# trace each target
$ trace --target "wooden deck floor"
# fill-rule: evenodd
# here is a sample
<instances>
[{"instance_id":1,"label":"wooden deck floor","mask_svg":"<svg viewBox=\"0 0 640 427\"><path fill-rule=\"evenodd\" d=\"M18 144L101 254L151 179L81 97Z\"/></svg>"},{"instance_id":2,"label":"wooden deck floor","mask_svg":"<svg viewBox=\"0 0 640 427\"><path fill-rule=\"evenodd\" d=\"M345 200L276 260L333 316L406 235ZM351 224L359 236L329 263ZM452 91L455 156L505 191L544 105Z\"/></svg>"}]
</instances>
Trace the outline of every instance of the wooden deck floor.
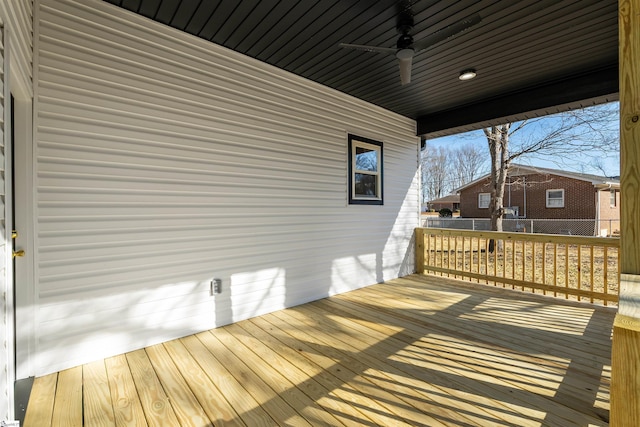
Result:
<instances>
[{"instance_id":1,"label":"wooden deck floor","mask_svg":"<svg viewBox=\"0 0 640 427\"><path fill-rule=\"evenodd\" d=\"M274 425L299 426L445 426L606 426L609 413L610 339L614 310L428 276L414 275L363 289L74 368L36 379L26 414L25 427L66 426L270 426Z\"/></svg>"}]
</instances>

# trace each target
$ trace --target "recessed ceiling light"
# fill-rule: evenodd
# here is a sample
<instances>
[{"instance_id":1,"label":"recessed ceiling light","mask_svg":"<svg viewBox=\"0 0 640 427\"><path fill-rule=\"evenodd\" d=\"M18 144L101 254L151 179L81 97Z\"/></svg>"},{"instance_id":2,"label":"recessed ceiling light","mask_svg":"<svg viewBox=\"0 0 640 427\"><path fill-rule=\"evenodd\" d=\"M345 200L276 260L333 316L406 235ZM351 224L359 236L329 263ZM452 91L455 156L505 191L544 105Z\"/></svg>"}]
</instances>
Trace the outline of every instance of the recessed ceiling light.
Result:
<instances>
[{"instance_id":1,"label":"recessed ceiling light","mask_svg":"<svg viewBox=\"0 0 640 427\"><path fill-rule=\"evenodd\" d=\"M464 70L460 73L459 78L460 80L464 81L472 79L477 75L476 71L473 69L468 69Z\"/></svg>"}]
</instances>

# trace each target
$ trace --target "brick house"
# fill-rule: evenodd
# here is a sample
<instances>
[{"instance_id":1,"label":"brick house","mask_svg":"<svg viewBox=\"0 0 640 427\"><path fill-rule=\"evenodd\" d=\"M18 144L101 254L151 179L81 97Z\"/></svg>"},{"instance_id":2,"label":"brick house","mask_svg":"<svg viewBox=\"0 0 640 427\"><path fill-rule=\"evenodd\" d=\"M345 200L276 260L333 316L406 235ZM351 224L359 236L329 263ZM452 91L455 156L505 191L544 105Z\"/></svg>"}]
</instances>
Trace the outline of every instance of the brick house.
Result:
<instances>
[{"instance_id":1,"label":"brick house","mask_svg":"<svg viewBox=\"0 0 640 427\"><path fill-rule=\"evenodd\" d=\"M431 210L438 211L444 208L447 208L454 212L460 209L460 194L451 194L428 202L427 201L426 206L427 210Z\"/></svg>"},{"instance_id":2,"label":"brick house","mask_svg":"<svg viewBox=\"0 0 640 427\"><path fill-rule=\"evenodd\" d=\"M620 183L619 179L552 169L519 165L512 165L508 173L504 198L505 218L552 219L616 220L620 219ZM490 196L489 183L490 178L488 174L456 190L460 195L460 216L467 218L490 218L489 207Z\"/></svg>"}]
</instances>

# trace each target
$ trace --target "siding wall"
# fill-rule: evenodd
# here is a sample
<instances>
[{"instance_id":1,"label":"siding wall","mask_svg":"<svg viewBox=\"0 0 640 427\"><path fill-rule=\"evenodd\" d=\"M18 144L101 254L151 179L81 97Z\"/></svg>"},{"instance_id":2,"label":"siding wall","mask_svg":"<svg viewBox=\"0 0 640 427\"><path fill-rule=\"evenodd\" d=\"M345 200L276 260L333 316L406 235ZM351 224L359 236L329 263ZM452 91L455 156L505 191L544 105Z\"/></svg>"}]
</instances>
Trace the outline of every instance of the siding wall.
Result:
<instances>
[{"instance_id":1,"label":"siding wall","mask_svg":"<svg viewBox=\"0 0 640 427\"><path fill-rule=\"evenodd\" d=\"M37 280L38 300L37 375L217 326L408 274L413 271L411 234L418 223L418 144L413 121L98 1L41 0L39 10L36 116L37 134ZM347 136L349 132L384 142L384 206L347 206ZM214 277L222 279L222 293L211 297L209 282Z\"/></svg>"},{"instance_id":2,"label":"siding wall","mask_svg":"<svg viewBox=\"0 0 640 427\"><path fill-rule=\"evenodd\" d=\"M0 420L6 420L13 417L13 374L9 371L13 369L13 325L9 319L14 315L10 303L13 298L11 263L11 250L10 243L11 223L7 221L11 204L7 198L10 197L10 183L7 176L10 172L10 153L8 149L10 142L8 128L10 121L10 111L8 107L10 100L10 81L20 81L28 93L32 88L32 15L33 9L31 0L0 1L0 200L0 291Z\"/></svg>"},{"instance_id":3,"label":"siding wall","mask_svg":"<svg viewBox=\"0 0 640 427\"><path fill-rule=\"evenodd\" d=\"M12 400L10 396L11 392L10 387L11 380L10 367L10 359L13 355L8 341L12 338L12 325L8 316L10 311L8 298L12 296L12 291L9 287L7 264L7 236L5 212L1 208L0 213L0 233L2 237L0 244L0 289L2 289L0 300L0 342L2 343L0 355L0 390L2 397L0 407L0 420L6 420L9 416L9 405ZM0 139L2 159L6 158L5 153L6 142L4 137L6 133L5 80L5 32L3 23L0 27L0 71L0 85L2 89L0 93L0 132L2 136ZM0 163L2 184L0 188L2 205L5 205L6 189L4 184L5 178L6 166L4 161Z\"/></svg>"}]
</instances>

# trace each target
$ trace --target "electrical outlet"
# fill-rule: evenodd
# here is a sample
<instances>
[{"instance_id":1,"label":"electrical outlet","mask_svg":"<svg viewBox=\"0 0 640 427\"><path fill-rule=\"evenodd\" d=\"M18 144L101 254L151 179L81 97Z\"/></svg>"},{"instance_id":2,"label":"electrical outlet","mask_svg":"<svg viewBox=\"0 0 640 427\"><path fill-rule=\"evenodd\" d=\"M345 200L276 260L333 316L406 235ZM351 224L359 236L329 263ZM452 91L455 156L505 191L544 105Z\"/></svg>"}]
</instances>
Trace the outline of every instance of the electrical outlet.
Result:
<instances>
[{"instance_id":1,"label":"electrical outlet","mask_svg":"<svg viewBox=\"0 0 640 427\"><path fill-rule=\"evenodd\" d=\"M211 282L211 286L210 291L211 295L218 294L222 293L222 281L221 279L214 278Z\"/></svg>"}]
</instances>

